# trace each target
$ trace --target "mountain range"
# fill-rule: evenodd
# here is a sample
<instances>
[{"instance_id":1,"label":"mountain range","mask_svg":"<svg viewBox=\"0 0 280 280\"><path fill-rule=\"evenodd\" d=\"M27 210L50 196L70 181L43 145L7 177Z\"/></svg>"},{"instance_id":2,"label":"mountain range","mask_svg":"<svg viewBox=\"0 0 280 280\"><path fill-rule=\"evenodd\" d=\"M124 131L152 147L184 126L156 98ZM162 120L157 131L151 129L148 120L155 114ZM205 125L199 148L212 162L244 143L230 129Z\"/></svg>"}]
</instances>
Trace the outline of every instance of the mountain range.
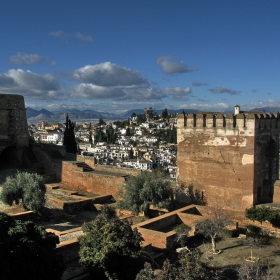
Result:
<instances>
[{"instance_id":1,"label":"mountain range","mask_svg":"<svg viewBox=\"0 0 280 280\"><path fill-rule=\"evenodd\" d=\"M97 120L101 118L105 120L122 120L127 119L131 117L132 113L139 114L143 114L145 109L134 109L121 113L98 112L98 111L88 109L86 110L70 109L63 111L51 112L45 109L37 110L27 107L26 112L27 119L29 123L38 123L43 121L52 122L65 122L67 112L69 117L72 121L83 122L89 121L93 121ZM258 111L270 113L272 112L275 113L280 111L280 107L264 107L260 108L255 108L250 111ZM199 112L199 110L193 109L179 109L177 110L168 110L168 113L175 114L184 112L193 114ZM233 109L229 111L225 111L224 113L233 113ZM154 110L158 113L162 113L162 110Z\"/></svg>"}]
</instances>

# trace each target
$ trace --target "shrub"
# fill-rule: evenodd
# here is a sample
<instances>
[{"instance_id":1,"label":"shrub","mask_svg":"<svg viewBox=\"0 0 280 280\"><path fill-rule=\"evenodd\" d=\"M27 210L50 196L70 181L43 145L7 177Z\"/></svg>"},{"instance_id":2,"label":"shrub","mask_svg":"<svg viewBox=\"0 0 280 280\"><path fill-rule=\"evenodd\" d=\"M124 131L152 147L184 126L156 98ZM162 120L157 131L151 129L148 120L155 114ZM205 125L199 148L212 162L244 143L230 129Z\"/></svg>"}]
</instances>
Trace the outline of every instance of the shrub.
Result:
<instances>
[{"instance_id":1,"label":"shrub","mask_svg":"<svg viewBox=\"0 0 280 280\"><path fill-rule=\"evenodd\" d=\"M36 213L40 213L42 210L45 203L45 197L46 189L42 177L37 174L33 173L22 172L22 173L18 172L14 177L8 177L3 185L3 187L0 199L6 204L12 206L13 203L18 204L22 201L24 209L30 210Z\"/></svg>"},{"instance_id":2,"label":"shrub","mask_svg":"<svg viewBox=\"0 0 280 280\"><path fill-rule=\"evenodd\" d=\"M275 224L279 223L280 217L280 213L279 209L275 209L271 207L261 206L263 207L254 207L247 209L246 208L245 215L246 217L253 221L257 221L261 223L267 220L268 221L274 225L277 225Z\"/></svg>"},{"instance_id":3,"label":"shrub","mask_svg":"<svg viewBox=\"0 0 280 280\"><path fill-rule=\"evenodd\" d=\"M62 256L58 255L56 250L56 246L59 242L59 238L55 234L46 232L44 228L35 224L30 221L26 221L14 220L6 214L0 212L0 264L1 262L0 270L1 280L25 279L32 280L38 279L45 280L51 279L56 280L60 279L65 268Z\"/></svg>"}]
</instances>

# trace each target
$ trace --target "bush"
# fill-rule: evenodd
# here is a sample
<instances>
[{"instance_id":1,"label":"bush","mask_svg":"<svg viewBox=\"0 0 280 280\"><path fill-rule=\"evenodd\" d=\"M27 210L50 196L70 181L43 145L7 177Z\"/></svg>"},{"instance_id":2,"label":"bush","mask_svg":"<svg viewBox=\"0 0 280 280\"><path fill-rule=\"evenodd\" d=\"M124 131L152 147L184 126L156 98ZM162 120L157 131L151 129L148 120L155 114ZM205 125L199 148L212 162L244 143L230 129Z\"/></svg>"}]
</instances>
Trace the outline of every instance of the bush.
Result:
<instances>
[{"instance_id":1,"label":"bush","mask_svg":"<svg viewBox=\"0 0 280 280\"><path fill-rule=\"evenodd\" d=\"M115 210L108 206L104 206L100 214L92 222L86 223L82 227L84 234L79 238L80 248L80 263L86 267L94 275L94 279L119 279L126 280L135 279L136 274L141 268L144 263L144 252L141 247L141 242L143 239L136 229L132 229L130 224L125 220L119 220L116 215Z\"/></svg>"},{"instance_id":2,"label":"bush","mask_svg":"<svg viewBox=\"0 0 280 280\"><path fill-rule=\"evenodd\" d=\"M123 188L121 188L119 194L122 199L118 204L119 209L127 209L131 211L136 215L144 211L145 216L148 216L148 212L151 205L158 208L164 208L171 209L172 205L172 199L173 191L170 182L163 173L158 171L150 172L140 172L137 176L129 176Z\"/></svg>"},{"instance_id":3,"label":"bush","mask_svg":"<svg viewBox=\"0 0 280 280\"><path fill-rule=\"evenodd\" d=\"M257 221L261 223L265 221L268 221L274 225L278 224L280 220L280 213L279 209L275 209L271 207L261 206L263 207L254 207L247 209L246 208L245 215L246 217L253 221Z\"/></svg>"},{"instance_id":4,"label":"bush","mask_svg":"<svg viewBox=\"0 0 280 280\"><path fill-rule=\"evenodd\" d=\"M18 204L22 202L24 209L33 211L36 213L40 213L42 210L45 203L45 197L46 189L42 177L37 174L24 172L22 173L18 172L14 177L8 177L3 185L2 193L0 197L1 201L8 205L12 206L13 203Z\"/></svg>"},{"instance_id":5,"label":"bush","mask_svg":"<svg viewBox=\"0 0 280 280\"><path fill-rule=\"evenodd\" d=\"M30 221L26 221L14 220L6 214L0 212L0 264L1 262L0 270L1 280L12 280L19 279L38 280L36 279L46 280L50 279L57 280L61 279L62 274L65 268L62 257L56 253L56 246L59 242L59 238L55 234L46 232L46 230L42 227L37 225Z\"/></svg>"}]
</instances>

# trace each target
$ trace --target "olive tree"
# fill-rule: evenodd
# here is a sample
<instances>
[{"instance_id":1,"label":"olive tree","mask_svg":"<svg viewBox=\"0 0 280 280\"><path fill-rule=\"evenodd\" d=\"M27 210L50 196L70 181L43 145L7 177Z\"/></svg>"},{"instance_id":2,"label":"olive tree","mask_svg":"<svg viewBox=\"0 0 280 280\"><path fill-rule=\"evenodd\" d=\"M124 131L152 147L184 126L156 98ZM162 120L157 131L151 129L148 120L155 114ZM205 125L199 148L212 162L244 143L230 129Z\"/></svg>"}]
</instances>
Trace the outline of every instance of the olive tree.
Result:
<instances>
[{"instance_id":1,"label":"olive tree","mask_svg":"<svg viewBox=\"0 0 280 280\"><path fill-rule=\"evenodd\" d=\"M19 172L14 176L8 177L2 186L2 190L0 198L2 202L11 206L13 203L18 204L22 202L23 207L28 210L34 211L36 213L40 213L44 207L45 201L45 197L46 189L42 177L35 173Z\"/></svg>"},{"instance_id":2,"label":"olive tree","mask_svg":"<svg viewBox=\"0 0 280 280\"><path fill-rule=\"evenodd\" d=\"M213 254L218 252L216 245L217 238L220 237L222 232L225 227L230 225L233 223L232 222L227 216L222 214L218 209L213 209L213 211L205 220L201 221L196 224L196 233L201 234L205 237L211 239L212 248L211 251Z\"/></svg>"},{"instance_id":3,"label":"olive tree","mask_svg":"<svg viewBox=\"0 0 280 280\"><path fill-rule=\"evenodd\" d=\"M245 210L245 216L249 219L253 221L257 221L261 223L267 220L268 221L273 224L275 224L279 223L280 219L280 213L279 209L273 209L275 208L264 206L260 206L262 207L253 207Z\"/></svg>"},{"instance_id":4,"label":"olive tree","mask_svg":"<svg viewBox=\"0 0 280 280\"><path fill-rule=\"evenodd\" d=\"M82 228L84 233L84 235L79 238L80 248L80 263L89 269L96 279L135 279L136 274L140 270L144 263L144 253L141 247L141 241L143 240L137 229L132 229L130 225L127 221L118 219L115 212L112 208L105 206L94 221L84 224Z\"/></svg>"},{"instance_id":5,"label":"olive tree","mask_svg":"<svg viewBox=\"0 0 280 280\"><path fill-rule=\"evenodd\" d=\"M166 208L170 209L172 205L172 199L173 191L171 187L170 181L167 179L165 174L159 171L149 172L140 172L137 176L129 176L123 188L121 189L119 194L122 199L118 205L121 209L127 209L131 211L136 215L143 211L146 216L148 213L149 207L152 205L159 208Z\"/></svg>"}]
</instances>

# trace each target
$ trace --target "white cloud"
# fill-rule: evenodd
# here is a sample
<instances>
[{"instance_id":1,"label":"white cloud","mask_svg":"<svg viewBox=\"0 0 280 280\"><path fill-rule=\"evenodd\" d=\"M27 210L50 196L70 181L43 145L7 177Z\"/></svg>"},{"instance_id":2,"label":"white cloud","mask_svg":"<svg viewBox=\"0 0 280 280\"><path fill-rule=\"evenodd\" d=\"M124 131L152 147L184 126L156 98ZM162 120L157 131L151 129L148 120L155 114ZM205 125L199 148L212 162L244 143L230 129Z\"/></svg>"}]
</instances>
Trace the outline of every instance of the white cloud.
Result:
<instances>
[{"instance_id":1,"label":"white cloud","mask_svg":"<svg viewBox=\"0 0 280 280\"><path fill-rule=\"evenodd\" d=\"M165 88L163 91L164 94L174 96L186 96L190 94L192 92L190 87L183 88L179 87L175 87L173 88Z\"/></svg>"},{"instance_id":2,"label":"white cloud","mask_svg":"<svg viewBox=\"0 0 280 280\"><path fill-rule=\"evenodd\" d=\"M179 107L183 109L196 109L201 111L218 112L222 112L228 109L230 106L226 103L220 102L222 103L208 104L198 104L200 103L184 104L180 105Z\"/></svg>"},{"instance_id":3,"label":"white cloud","mask_svg":"<svg viewBox=\"0 0 280 280\"><path fill-rule=\"evenodd\" d=\"M196 71L199 69L196 67L192 67L191 69L185 64L183 60L180 60L173 56L161 56L156 60L156 64L160 66L162 69L164 73L170 74L179 73L183 73Z\"/></svg>"},{"instance_id":4,"label":"white cloud","mask_svg":"<svg viewBox=\"0 0 280 280\"><path fill-rule=\"evenodd\" d=\"M58 90L59 87L58 82L55 78L55 77L49 74L41 75L39 75L30 71L25 71L20 69L16 70L12 69L8 71L8 76L14 79L15 82L20 86L24 88L27 88L40 91L45 91Z\"/></svg>"},{"instance_id":5,"label":"white cloud","mask_svg":"<svg viewBox=\"0 0 280 280\"><path fill-rule=\"evenodd\" d=\"M59 83L55 77L49 74L41 75L28 71L11 69L5 74L0 74L0 91L3 92L15 94L21 94L28 98L32 98L40 100L47 100L64 99L66 98L66 94L63 88L60 87Z\"/></svg>"},{"instance_id":6,"label":"white cloud","mask_svg":"<svg viewBox=\"0 0 280 280\"><path fill-rule=\"evenodd\" d=\"M193 86L199 87L200 86L206 86L210 84L199 82L193 82L192 85Z\"/></svg>"},{"instance_id":7,"label":"white cloud","mask_svg":"<svg viewBox=\"0 0 280 280\"><path fill-rule=\"evenodd\" d=\"M113 86L115 87L119 86L124 87L136 87L147 86L148 82L143 78L137 70L133 70L125 67L121 67L115 64L108 62L95 65L88 65L81 68L73 71L71 76L73 80L79 81L85 83L89 83L98 86L105 86L109 87Z\"/></svg>"},{"instance_id":8,"label":"white cloud","mask_svg":"<svg viewBox=\"0 0 280 280\"><path fill-rule=\"evenodd\" d=\"M61 38L67 35L66 34L66 33L60 30L58 31L53 31L49 32L49 36L58 37L56 38Z\"/></svg>"},{"instance_id":9,"label":"white cloud","mask_svg":"<svg viewBox=\"0 0 280 280\"><path fill-rule=\"evenodd\" d=\"M227 93L231 95L234 95L242 93L242 91L240 91L232 90L232 89L228 87L229 88L223 87L217 87L214 89L208 89L211 93L216 94L220 94Z\"/></svg>"},{"instance_id":10,"label":"white cloud","mask_svg":"<svg viewBox=\"0 0 280 280\"><path fill-rule=\"evenodd\" d=\"M96 85L82 83L73 87L71 91L71 97L75 98L96 99L108 99L115 100L125 96L126 95L124 91L123 90L119 88L110 87L94 86Z\"/></svg>"},{"instance_id":11,"label":"white cloud","mask_svg":"<svg viewBox=\"0 0 280 280\"><path fill-rule=\"evenodd\" d=\"M92 42L96 41L90 36L87 36L82 34L79 32L75 34L76 37L82 41Z\"/></svg>"},{"instance_id":12,"label":"white cloud","mask_svg":"<svg viewBox=\"0 0 280 280\"><path fill-rule=\"evenodd\" d=\"M69 43L69 35L67 33L60 30L56 31L52 31L48 33L50 34L47 35L60 39L59 40L64 43Z\"/></svg>"},{"instance_id":13,"label":"white cloud","mask_svg":"<svg viewBox=\"0 0 280 280\"><path fill-rule=\"evenodd\" d=\"M280 107L280 98L279 100L273 99L269 99L265 100L259 101L247 103L239 103L241 111L242 110L251 110L255 108L270 107ZM268 111L267 113L269 113Z\"/></svg>"},{"instance_id":14,"label":"white cloud","mask_svg":"<svg viewBox=\"0 0 280 280\"><path fill-rule=\"evenodd\" d=\"M7 74L1 74L0 72L0 88L8 88L16 86L16 84L13 78L8 76Z\"/></svg>"},{"instance_id":15,"label":"white cloud","mask_svg":"<svg viewBox=\"0 0 280 280\"><path fill-rule=\"evenodd\" d=\"M19 65L25 65L40 64L44 62L44 59L40 56L37 54L28 54L20 52L17 52L17 54L13 56L10 57L10 62Z\"/></svg>"}]
</instances>

